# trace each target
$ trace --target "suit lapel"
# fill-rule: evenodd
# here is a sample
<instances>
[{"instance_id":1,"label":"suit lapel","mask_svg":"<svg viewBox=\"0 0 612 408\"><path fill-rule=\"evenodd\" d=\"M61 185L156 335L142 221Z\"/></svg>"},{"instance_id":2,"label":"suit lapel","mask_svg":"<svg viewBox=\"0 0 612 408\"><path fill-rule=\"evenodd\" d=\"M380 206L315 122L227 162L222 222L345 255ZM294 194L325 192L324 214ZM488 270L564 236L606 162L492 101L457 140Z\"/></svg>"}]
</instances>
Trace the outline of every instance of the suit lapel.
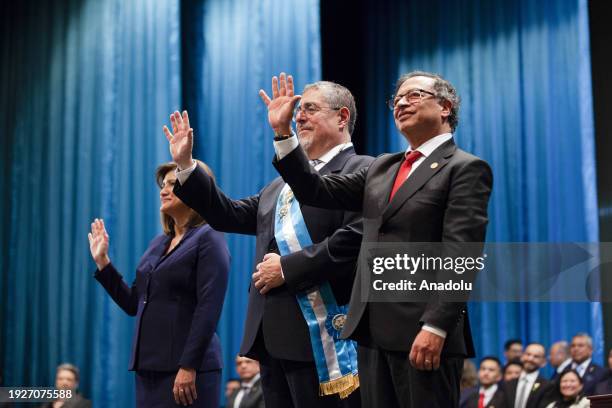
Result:
<instances>
[{"instance_id":1,"label":"suit lapel","mask_svg":"<svg viewBox=\"0 0 612 408\"><path fill-rule=\"evenodd\" d=\"M452 139L443 144L424 160L418 167L402 185L398 190L393 199L389 202L382 215L382 223L390 217L409 199L430 179L446 165L456 150L456 146ZM392 177L390 185L392 187L396 177ZM384 197L388 200L389 194ZM432 166L435 162L438 164Z\"/></svg>"},{"instance_id":2,"label":"suit lapel","mask_svg":"<svg viewBox=\"0 0 612 408\"><path fill-rule=\"evenodd\" d=\"M350 157L355 154L354 146L353 148L352 146L341 151L335 156L325 165L319 170L320 175L324 175L341 172Z\"/></svg>"},{"instance_id":3,"label":"suit lapel","mask_svg":"<svg viewBox=\"0 0 612 408\"><path fill-rule=\"evenodd\" d=\"M167 236L156 250L156 256L160 255L154 262L155 268L157 268L164 262L169 258L182 247L183 243L195 232L195 228L189 228L185 233L181 240L168 254L164 254L166 249L171 241L171 237Z\"/></svg>"}]
</instances>

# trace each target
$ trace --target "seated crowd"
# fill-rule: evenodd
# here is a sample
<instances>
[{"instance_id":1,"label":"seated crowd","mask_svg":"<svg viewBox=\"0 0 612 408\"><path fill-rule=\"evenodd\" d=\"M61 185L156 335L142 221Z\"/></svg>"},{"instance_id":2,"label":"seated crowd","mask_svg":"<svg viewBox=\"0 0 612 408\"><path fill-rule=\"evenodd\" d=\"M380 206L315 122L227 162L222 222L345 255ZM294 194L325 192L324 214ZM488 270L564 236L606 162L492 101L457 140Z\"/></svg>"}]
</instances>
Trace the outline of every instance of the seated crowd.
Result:
<instances>
[{"instance_id":1,"label":"seated crowd","mask_svg":"<svg viewBox=\"0 0 612 408\"><path fill-rule=\"evenodd\" d=\"M612 350L608 353L607 367L601 367L592 361L593 350L591 337L583 332L573 336L571 345L564 341L554 343L549 350L548 360L552 369L552 374L546 379L541 371L547 364L546 351L545 346L539 343L528 343L524 349L521 340L508 340L504 346L504 354L505 366L496 356L487 356L481 359L478 371L473 362L466 360L461 385L461 408L549 408L568 407L581 408L590 406L589 396L605 394L612 394Z\"/></svg>"}]
</instances>

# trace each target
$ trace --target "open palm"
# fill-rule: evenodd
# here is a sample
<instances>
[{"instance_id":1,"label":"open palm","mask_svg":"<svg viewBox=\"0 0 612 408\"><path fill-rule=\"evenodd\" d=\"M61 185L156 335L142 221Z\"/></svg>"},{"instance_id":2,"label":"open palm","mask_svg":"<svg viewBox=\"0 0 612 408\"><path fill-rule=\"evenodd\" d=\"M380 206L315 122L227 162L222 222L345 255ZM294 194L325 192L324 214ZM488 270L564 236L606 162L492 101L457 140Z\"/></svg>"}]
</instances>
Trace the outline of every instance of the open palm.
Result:
<instances>
[{"instance_id":1,"label":"open palm","mask_svg":"<svg viewBox=\"0 0 612 408\"><path fill-rule=\"evenodd\" d=\"M190 126L187 111L183 111L182 115L177 111L170 115L170 119L173 131L171 133L167 126L163 126L163 130L169 143L170 152L175 163L177 163L182 170L192 165L193 134L193 130Z\"/></svg>"},{"instance_id":2,"label":"open palm","mask_svg":"<svg viewBox=\"0 0 612 408\"><path fill-rule=\"evenodd\" d=\"M291 122L296 103L302 97L298 95L294 95L294 85L292 75L286 77L284 73L280 73L280 87L279 80L275 75L272 79L272 93L273 97L271 100L264 90L259 90L259 95L268 108L268 118L270 126L274 129L276 133L286 135L291 132Z\"/></svg>"},{"instance_id":3,"label":"open palm","mask_svg":"<svg viewBox=\"0 0 612 408\"><path fill-rule=\"evenodd\" d=\"M108 257L109 243L109 237L105 229L103 220L99 219L95 219L91 226L91 231L88 235L90 250L92 257L98 266L108 264L110 261Z\"/></svg>"}]
</instances>

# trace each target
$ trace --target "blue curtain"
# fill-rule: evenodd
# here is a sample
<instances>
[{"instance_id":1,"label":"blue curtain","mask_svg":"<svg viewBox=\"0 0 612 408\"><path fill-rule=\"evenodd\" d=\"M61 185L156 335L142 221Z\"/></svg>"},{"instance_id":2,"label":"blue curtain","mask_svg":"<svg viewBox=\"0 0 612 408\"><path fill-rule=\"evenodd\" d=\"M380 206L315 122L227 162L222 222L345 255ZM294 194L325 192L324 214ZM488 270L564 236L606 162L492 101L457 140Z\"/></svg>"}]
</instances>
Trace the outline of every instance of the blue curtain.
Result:
<instances>
[{"instance_id":1,"label":"blue curtain","mask_svg":"<svg viewBox=\"0 0 612 408\"><path fill-rule=\"evenodd\" d=\"M273 154L272 133L267 122L267 110L258 96L258 89L263 88L269 93L272 76L284 71L294 75L298 92L308 83L320 79L321 71L319 21L319 3L315 0L295 1L289 6L281 0L265 1L237 0L190 1L183 4L184 24L184 64L190 67L186 72L184 99L195 129L195 155L208 163L216 175L218 184L230 197L240 198L255 194L278 175L271 164ZM224 378L235 376L234 361L241 341L248 296L248 288L253 270L254 238L235 235L227 235L232 261L228 292L218 332L223 340L225 365Z\"/></svg>"},{"instance_id":2,"label":"blue curtain","mask_svg":"<svg viewBox=\"0 0 612 408\"><path fill-rule=\"evenodd\" d=\"M401 1L373 10L368 16L367 147L371 154L405 149L407 144L395 128L391 112L384 105L399 75L417 69L438 72L454 83L462 97L460 121L456 136L459 146L484 158L492 165L495 181L490 207L489 242L597 242L598 236L593 120L587 0L513 1L496 0L484 2L474 0L450 1L434 0L429 2ZM586 331L595 337L595 361L602 362L603 341L601 308L598 303L473 303L470 312L478 355L501 355L504 339L517 337L527 341L540 341L547 345L554 341L568 339L578 331Z\"/></svg>"},{"instance_id":3,"label":"blue curtain","mask_svg":"<svg viewBox=\"0 0 612 408\"><path fill-rule=\"evenodd\" d=\"M81 388L96 406L128 407L133 401L133 376L127 370L133 323L110 299L92 277L95 267L90 257L87 236L89 224L94 217L105 217L111 238L111 258L130 283L133 279L136 264L151 239L160 232L158 191L154 179L155 166L169 159L167 143L160 129L171 111L179 108L180 84L179 6L177 0L146 1L96 0L1 2L2 34L0 125L3 176L0 180L3 196L0 209L3 219L0 231L0 271L2 364L6 385L49 385L54 383L56 365L67 360L81 367Z\"/></svg>"}]
</instances>

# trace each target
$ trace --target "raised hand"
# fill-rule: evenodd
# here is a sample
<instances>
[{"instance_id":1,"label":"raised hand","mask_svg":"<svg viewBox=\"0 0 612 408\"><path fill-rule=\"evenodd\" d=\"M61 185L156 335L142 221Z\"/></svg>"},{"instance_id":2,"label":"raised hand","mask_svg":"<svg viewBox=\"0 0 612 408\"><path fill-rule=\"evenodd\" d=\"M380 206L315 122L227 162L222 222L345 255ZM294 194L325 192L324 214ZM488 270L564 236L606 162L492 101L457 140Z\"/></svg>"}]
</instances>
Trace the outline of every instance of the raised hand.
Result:
<instances>
[{"instance_id":1,"label":"raised hand","mask_svg":"<svg viewBox=\"0 0 612 408\"><path fill-rule=\"evenodd\" d=\"M178 165L181 170L188 168L192 165L193 161L192 155L193 143L193 130L190 126L187 111L183 111L182 115L176 110L170 117L171 124L173 131L171 132L164 124L163 130L168 141L171 154L174 162Z\"/></svg>"},{"instance_id":2,"label":"raised hand","mask_svg":"<svg viewBox=\"0 0 612 408\"><path fill-rule=\"evenodd\" d=\"M296 104L300 99L301 95L294 95L294 85L292 75L286 77L285 73L280 73L280 88L279 85L279 80L275 75L272 79L272 93L273 97L271 100L263 89L260 89L259 94L261 98L268 108L268 118L270 125L274 130L276 134L287 135L291 133L291 123Z\"/></svg>"},{"instance_id":3,"label":"raised hand","mask_svg":"<svg viewBox=\"0 0 612 408\"><path fill-rule=\"evenodd\" d=\"M110 263L110 259L108 255L109 243L109 237L105 229L103 220L96 218L91 225L91 231L88 235L91 255L100 271Z\"/></svg>"}]
</instances>

